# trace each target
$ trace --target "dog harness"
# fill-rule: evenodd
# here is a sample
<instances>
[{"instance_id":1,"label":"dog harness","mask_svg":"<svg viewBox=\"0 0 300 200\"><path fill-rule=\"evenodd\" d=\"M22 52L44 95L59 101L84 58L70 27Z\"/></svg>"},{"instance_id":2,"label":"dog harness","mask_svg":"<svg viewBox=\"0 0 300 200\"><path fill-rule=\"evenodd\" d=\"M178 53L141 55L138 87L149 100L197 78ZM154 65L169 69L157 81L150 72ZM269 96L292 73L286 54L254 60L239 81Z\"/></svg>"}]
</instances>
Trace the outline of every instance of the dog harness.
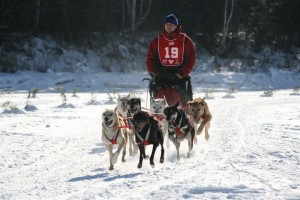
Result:
<instances>
[{"instance_id":1,"label":"dog harness","mask_svg":"<svg viewBox=\"0 0 300 200\"><path fill-rule=\"evenodd\" d=\"M163 121L165 119L164 115L156 113L149 116L153 116L153 117L157 122L158 120L159 127L162 128L164 126Z\"/></svg>"},{"instance_id":2,"label":"dog harness","mask_svg":"<svg viewBox=\"0 0 300 200\"><path fill-rule=\"evenodd\" d=\"M153 118L154 118L158 121L160 122L164 119L166 118L161 114L157 114L155 113L149 116L153 116Z\"/></svg>"},{"instance_id":3,"label":"dog harness","mask_svg":"<svg viewBox=\"0 0 300 200\"><path fill-rule=\"evenodd\" d=\"M189 119L192 124L194 123L194 122L198 124L200 122L201 118L205 121L207 117L207 115L205 114L203 114L201 115L199 120L194 120L194 117L190 116Z\"/></svg>"},{"instance_id":4,"label":"dog harness","mask_svg":"<svg viewBox=\"0 0 300 200\"><path fill-rule=\"evenodd\" d=\"M116 136L111 139L107 138L109 137L104 133L105 136L107 140L109 140L113 145L116 144L117 144L117 139L120 132L120 129L116 129L115 134L114 135Z\"/></svg>"},{"instance_id":5,"label":"dog harness","mask_svg":"<svg viewBox=\"0 0 300 200\"><path fill-rule=\"evenodd\" d=\"M174 130L176 135L176 139L178 137L185 137L187 135L188 131L186 131L185 135L182 131L182 129L184 129L188 127L186 126L181 127L183 118L183 115L182 115L179 122L177 126L174 124L175 125L175 129Z\"/></svg>"},{"instance_id":6,"label":"dog harness","mask_svg":"<svg viewBox=\"0 0 300 200\"><path fill-rule=\"evenodd\" d=\"M147 132L145 139L142 138L138 131L136 131L136 134L140 141L143 141L141 142L145 145L149 145L148 138L149 140L150 133L151 125L150 125Z\"/></svg>"}]
</instances>

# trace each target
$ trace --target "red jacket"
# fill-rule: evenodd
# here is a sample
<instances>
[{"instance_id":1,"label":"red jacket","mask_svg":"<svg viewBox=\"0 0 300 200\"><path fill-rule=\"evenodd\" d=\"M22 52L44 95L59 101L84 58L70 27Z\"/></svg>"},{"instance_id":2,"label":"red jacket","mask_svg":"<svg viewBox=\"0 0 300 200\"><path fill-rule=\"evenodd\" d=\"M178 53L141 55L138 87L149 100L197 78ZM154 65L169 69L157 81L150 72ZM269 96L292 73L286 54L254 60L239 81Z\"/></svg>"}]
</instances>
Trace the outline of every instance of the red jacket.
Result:
<instances>
[{"instance_id":1,"label":"red jacket","mask_svg":"<svg viewBox=\"0 0 300 200\"><path fill-rule=\"evenodd\" d=\"M174 67L171 68L177 68L174 70L184 77L188 76L193 69L195 64L196 57L196 53L195 46L192 40L191 40L187 35L185 39L184 50L184 58L183 62L180 66ZM147 70L150 74L155 73L160 73L162 69L167 68L161 64L160 61L158 53L158 37L157 37L151 41L150 45L148 50L146 63L147 65ZM162 34L164 34L166 38L173 39L177 38L181 32L181 26L179 25L177 29L169 35L165 30Z\"/></svg>"}]
</instances>

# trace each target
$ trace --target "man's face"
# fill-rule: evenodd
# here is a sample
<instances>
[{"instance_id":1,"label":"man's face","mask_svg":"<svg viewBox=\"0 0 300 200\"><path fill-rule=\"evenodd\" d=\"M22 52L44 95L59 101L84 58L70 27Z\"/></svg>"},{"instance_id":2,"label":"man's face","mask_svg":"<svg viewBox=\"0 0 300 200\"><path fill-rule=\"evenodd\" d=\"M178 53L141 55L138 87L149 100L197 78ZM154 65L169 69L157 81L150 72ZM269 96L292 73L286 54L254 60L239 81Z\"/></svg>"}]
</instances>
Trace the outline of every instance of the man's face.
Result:
<instances>
[{"instance_id":1,"label":"man's face","mask_svg":"<svg viewBox=\"0 0 300 200\"><path fill-rule=\"evenodd\" d=\"M165 31L168 33L170 33L176 30L177 26L171 23L166 23L165 26Z\"/></svg>"}]
</instances>

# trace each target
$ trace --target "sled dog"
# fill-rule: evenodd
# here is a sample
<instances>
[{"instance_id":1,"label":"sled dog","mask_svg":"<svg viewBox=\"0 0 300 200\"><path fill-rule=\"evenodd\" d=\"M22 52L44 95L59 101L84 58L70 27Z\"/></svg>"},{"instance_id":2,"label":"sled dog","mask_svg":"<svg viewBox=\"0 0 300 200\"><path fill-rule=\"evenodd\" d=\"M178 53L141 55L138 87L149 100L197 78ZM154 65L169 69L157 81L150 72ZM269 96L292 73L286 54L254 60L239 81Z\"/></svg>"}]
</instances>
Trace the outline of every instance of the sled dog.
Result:
<instances>
[{"instance_id":1,"label":"sled dog","mask_svg":"<svg viewBox=\"0 0 300 200\"><path fill-rule=\"evenodd\" d=\"M133 128L129 128L128 134L129 138L129 155L132 156L138 153L138 147L135 141L134 140L134 132L132 118L135 113L141 110L141 100L140 98L132 97L127 101L127 121L129 126Z\"/></svg>"},{"instance_id":2,"label":"sled dog","mask_svg":"<svg viewBox=\"0 0 300 200\"><path fill-rule=\"evenodd\" d=\"M129 100L130 96L130 94L126 95L119 95L118 93L117 104L117 105L115 109L116 113L124 119L127 117L127 101Z\"/></svg>"},{"instance_id":3,"label":"sled dog","mask_svg":"<svg viewBox=\"0 0 300 200\"><path fill-rule=\"evenodd\" d=\"M113 170L114 168L113 164L114 165L117 161L119 155L122 149L122 162L125 162L127 135L126 129L121 129L117 127L121 126L124 126L125 124L122 118L118 117L115 111L113 110L105 110L102 114L102 140L104 144L105 144L109 154L109 164L110 162L109 170ZM118 145L118 147L115 153L113 153L113 145Z\"/></svg>"},{"instance_id":4,"label":"sled dog","mask_svg":"<svg viewBox=\"0 0 300 200\"><path fill-rule=\"evenodd\" d=\"M210 122L212 118L212 116L209 110L209 108L204 98L196 98L191 101L187 102L188 111L193 122L195 130L196 130L196 134L199 135L201 134L204 128L205 128L205 139L207 140L209 139L209 135L208 130L210 127ZM198 124L200 126L197 128Z\"/></svg>"},{"instance_id":5,"label":"sled dog","mask_svg":"<svg viewBox=\"0 0 300 200\"><path fill-rule=\"evenodd\" d=\"M174 144L176 148L177 152L177 158L178 162L180 160L180 156L179 151L180 144L185 138L188 142L188 150L187 157L190 158L192 149L193 147L193 141L195 134L195 130L189 119L188 115L182 110L178 109L179 103L177 103L173 106L169 106L164 109L164 113L166 117L168 124L169 137L170 139Z\"/></svg>"},{"instance_id":6,"label":"sled dog","mask_svg":"<svg viewBox=\"0 0 300 200\"><path fill-rule=\"evenodd\" d=\"M168 123L166 120L163 112L165 107L167 106L167 104L166 100L161 98L155 99L152 96L150 99L150 112L153 117L158 121L162 131L164 139L166 142L167 147L169 148L169 144L168 127Z\"/></svg>"},{"instance_id":7,"label":"sled dog","mask_svg":"<svg viewBox=\"0 0 300 200\"><path fill-rule=\"evenodd\" d=\"M143 111L137 111L133 116L132 122L133 122L135 129L135 138L136 142L138 145L140 154L138 166L136 167L141 168L142 166L143 158L147 157L145 153L145 146L151 144L153 145L152 152L150 158L150 164L153 168L154 166L154 158L156 150L160 143L161 147L161 150L160 163L164 163L164 149L163 144L164 140L163 137L162 132L157 121L151 116L149 116L147 112Z\"/></svg>"}]
</instances>

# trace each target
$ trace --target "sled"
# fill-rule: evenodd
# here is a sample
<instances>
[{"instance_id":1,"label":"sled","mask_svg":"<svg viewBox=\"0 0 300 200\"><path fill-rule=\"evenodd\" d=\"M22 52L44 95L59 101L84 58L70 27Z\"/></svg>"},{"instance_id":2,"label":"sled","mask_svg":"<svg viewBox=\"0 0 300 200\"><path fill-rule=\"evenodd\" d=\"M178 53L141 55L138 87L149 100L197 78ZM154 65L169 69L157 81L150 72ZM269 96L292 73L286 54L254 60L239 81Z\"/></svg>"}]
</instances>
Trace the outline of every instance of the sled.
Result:
<instances>
[{"instance_id":1,"label":"sled","mask_svg":"<svg viewBox=\"0 0 300 200\"><path fill-rule=\"evenodd\" d=\"M178 102L181 108L185 108L187 102L193 99L192 88L191 84L190 77L187 77L179 80L175 80L168 77L167 77L163 79L158 79L154 77L154 78L150 79L146 79L149 80L149 89L150 97L152 97L155 99L161 98L165 98L167 103L170 106L174 106Z\"/></svg>"}]
</instances>

